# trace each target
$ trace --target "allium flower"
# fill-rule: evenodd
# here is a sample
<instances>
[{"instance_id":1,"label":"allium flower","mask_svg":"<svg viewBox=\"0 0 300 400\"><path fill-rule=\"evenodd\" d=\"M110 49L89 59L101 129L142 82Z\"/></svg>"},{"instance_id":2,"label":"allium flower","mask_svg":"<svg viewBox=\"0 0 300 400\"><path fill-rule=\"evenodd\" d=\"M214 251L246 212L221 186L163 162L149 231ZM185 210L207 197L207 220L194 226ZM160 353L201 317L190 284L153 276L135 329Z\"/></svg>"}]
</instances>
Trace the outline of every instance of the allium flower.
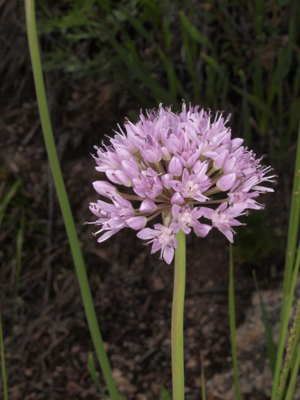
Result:
<instances>
[{"instance_id":1,"label":"allium flower","mask_svg":"<svg viewBox=\"0 0 300 400\"><path fill-rule=\"evenodd\" d=\"M105 181L94 182L94 189L108 201L99 200L90 204L90 209L98 219L90 224L100 225L101 229L95 234L105 232L97 240L101 243L126 226L138 231L137 236L152 243L152 253L160 250L160 257L170 264L174 255L174 250L178 244L175 235L181 228L186 235L193 229L197 236L204 237L215 227L233 243L234 227L242 224L236 218L246 214L248 209L262 210L265 206L254 200L260 193L273 192L273 189L263 186L263 182L274 182L274 176L267 175L273 168L263 167L253 152L242 146L243 139L231 139L231 130L226 125L230 118L225 119L218 112L213 121L211 114L198 107L189 107L188 112L184 102L181 113L174 114L169 107L146 111L146 116L141 113L139 121L134 124L127 120L124 126L126 133L119 127L120 132L110 139L110 146L96 147L98 153L94 157L97 164L96 170L105 173L111 184ZM162 217L162 224L155 224L152 229L145 225L160 213ZM113 185L119 185L132 188L133 194L124 193L121 188Z\"/></svg>"}]
</instances>

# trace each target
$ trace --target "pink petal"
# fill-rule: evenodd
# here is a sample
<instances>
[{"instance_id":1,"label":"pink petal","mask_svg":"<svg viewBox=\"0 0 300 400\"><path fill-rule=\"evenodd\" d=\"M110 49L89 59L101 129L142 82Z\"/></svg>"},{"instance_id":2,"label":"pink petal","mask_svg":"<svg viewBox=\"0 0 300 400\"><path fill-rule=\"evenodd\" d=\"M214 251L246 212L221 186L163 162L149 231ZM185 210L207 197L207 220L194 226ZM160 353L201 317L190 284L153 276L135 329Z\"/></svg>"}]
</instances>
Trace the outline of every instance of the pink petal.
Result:
<instances>
[{"instance_id":1,"label":"pink petal","mask_svg":"<svg viewBox=\"0 0 300 400\"><path fill-rule=\"evenodd\" d=\"M181 195L181 194L177 192L175 193L174 193L171 199L171 204L182 204L184 203L184 199Z\"/></svg>"},{"instance_id":2,"label":"pink petal","mask_svg":"<svg viewBox=\"0 0 300 400\"><path fill-rule=\"evenodd\" d=\"M171 263L174 256L174 249L175 248L166 246L163 252L163 257L166 263L169 264Z\"/></svg>"},{"instance_id":3,"label":"pink petal","mask_svg":"<svg viewBox=\"0 0 300 400\"><path fill-rule=\"evenodd\" d=\"M180 161L177 157L174 156L171 160L168 167L169 172L174 176L180 176L182 173L182 169L183 169L182 165Z\"/></svg>"},{"instance_id":4,"label":"pink petal","mask_svg":"<svg viewBox=\"0 0 300 400\"><path fill-rule=\"evenodd\" d=\"M226 175L220 178L217 183L216 186L223 191L227 191L228 190L232 187L235 182L236 178L236 174L235 173L231 173L233 174Z\"/></svg>"},{"instance_id":5,"label":"pink petal","mask_svg":"<svg viewBox=\"0 0 300 400\"><path fill-rule=\"evenodd\" d=\"M135 230L139 230L145 227L145 226L147 222L147 218L142 216L136 216L138 217L134 217L130 218L127 220L126 221L129 227Z\"/></svg>"},{"instance_id":6,"label":"pink petal","mask_svg":"<svg viewBox=\"0 0 300 400\"><path fill-rule=\"evenodd\" d=\"M96 181L92 183L94 188L100 195L106 196L104 197L109 197L109 193L114 192L118 191L117 190L114 186L109 183L105 181Z\"/></svg>"},{"instance_id":7,"label":"pink petal","mask_svg":"<svg viewBox=\"0 0 300 400\"><path fill-rule=\"evenodd\" d=\"M139 211L142 213L147 213L154 212L157 208L156 204L153 202L147 199L143 201L142 202L140 206Z\"/></svg>"},{"instance_id":8,"label":"pink petal","mask_svg":"<svg viewBox=\"0 0 300 400\"><path fill-rule=\"evenodd\" d=\"M139 232L137 233L137 237L143 240L151 239L155 237L156 237L157 232L155 230L148 228L144 228Z\"/></svg>"}]
</instances>

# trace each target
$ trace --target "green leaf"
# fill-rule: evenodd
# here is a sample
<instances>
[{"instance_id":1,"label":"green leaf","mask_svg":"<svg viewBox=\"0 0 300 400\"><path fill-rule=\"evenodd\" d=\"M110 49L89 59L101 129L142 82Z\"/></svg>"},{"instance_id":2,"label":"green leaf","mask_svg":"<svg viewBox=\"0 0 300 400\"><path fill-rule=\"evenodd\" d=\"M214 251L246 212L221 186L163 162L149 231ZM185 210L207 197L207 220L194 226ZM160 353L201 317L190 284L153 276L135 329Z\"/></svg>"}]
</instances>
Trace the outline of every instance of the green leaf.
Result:
<instances>
[{"instance_id":1,"label":"green leaf","mask_svg":"<svg viewBox=\"0 0 300 400\"><path fill-rule=\"evenodd\" d=\"M90 353L88 357L88 368L91 376L97 388L105 400L107 398L102 387L98 378L96 374L95 366L94 364L93 355Z\"/></svg>"}]
</instances>

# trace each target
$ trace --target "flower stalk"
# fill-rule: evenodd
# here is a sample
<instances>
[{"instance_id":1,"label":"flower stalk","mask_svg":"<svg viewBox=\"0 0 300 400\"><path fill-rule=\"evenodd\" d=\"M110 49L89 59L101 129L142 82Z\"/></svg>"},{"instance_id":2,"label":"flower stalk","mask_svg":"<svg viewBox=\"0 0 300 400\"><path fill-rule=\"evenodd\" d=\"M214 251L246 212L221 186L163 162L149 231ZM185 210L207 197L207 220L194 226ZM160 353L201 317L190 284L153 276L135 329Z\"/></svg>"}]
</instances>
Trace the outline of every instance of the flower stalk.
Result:
<instances>
[{"instance_id":1,"label":"flower stalk","mask_svg":"<svg viewBox=\"0 0 300 400\"><path fill-rule=\"evenodd\" d=\"M186 242L185 233L181 230L176 236L178 242L178 246L175 250L174 281L173 295L172 312L171 335L172 368L172 376L173 400L184 400L184 341L183 337L184 323L184 307L185 289L186 267Z\"/></svg>"},{"instance_id":2,"label":"flower stalk","mask_svg":"<svg viewBox=\"0 0 300 400\"><path fill-rule=\"evenodd\" d=\"M107 355L104 348L103 342L98 323L82 254L73 217L70 206L59 162L54 140L47 103L41 64L36 27L35 8L34 0L25 0L25 8L27 32L31 59L37 98L42 127L47 152L54 182L60 206L63 217L72 254L80 288L87 320L95 349L111 399L114 400L119 400L120 397L115 384Z\"/></svg>"}]
</instances>

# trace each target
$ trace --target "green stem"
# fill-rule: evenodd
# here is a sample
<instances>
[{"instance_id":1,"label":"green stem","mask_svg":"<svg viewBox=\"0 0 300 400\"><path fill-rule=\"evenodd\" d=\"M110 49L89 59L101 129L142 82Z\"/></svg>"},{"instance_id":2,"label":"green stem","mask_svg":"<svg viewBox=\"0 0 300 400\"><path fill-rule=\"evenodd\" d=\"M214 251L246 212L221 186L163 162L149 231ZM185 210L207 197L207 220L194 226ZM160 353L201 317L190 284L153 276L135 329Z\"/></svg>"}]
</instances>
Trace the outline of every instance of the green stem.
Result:
<instances>
[{"instance_id":1,"label":"green stem","mask_svg":"<svg viewBox=\"0 0 300 400\"><path fill-rule=\"evenodd\" d=\"M85 267L79 243L73 218L60 167L55 145L49 114L47 103L42 70L37 37L34 0L25 0L25 7L27 31L30 53L32 64L36 92L43 133L48 156L55 186L69 241L81 292L86 316L95 349L111 399L114 400L119 400L119 395L114 381L109 363L103 344L102 338L98 324Z\"/></svg>"},{"instance_id":2,"label":"green stem","mask_svg":"<svg viewBox=\"0 0 300 400\"><path fill-rule=\"evenodd\" d=\"M172 310L171 338L172 358L172 371L173 393L173 400L184 400L184 355L183 332L184 309L185 287L186 261L186 245L184 232L181 230L176 236L178 242L178 246L175 250L174 282Z\"/></svg>"}]
</instances>

